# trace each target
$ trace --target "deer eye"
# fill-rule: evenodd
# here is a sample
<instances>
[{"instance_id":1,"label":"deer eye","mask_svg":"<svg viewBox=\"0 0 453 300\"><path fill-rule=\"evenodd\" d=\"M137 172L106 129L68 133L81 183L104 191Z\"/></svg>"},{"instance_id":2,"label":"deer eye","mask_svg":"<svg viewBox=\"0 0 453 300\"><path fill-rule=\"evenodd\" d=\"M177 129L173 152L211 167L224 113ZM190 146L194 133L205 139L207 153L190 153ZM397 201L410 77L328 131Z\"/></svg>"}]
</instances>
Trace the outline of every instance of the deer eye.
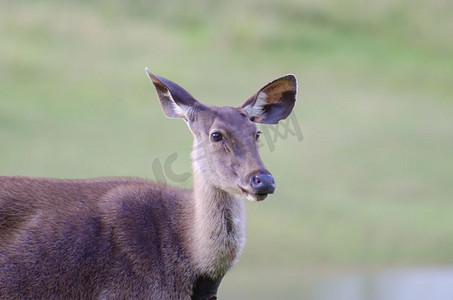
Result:
<instances>
[{"instance_id":1,"label":"deer eye","mask_svg":"<svg viewBox=\"0 0 453 300\"><path fill-rule=\"evenodd\" d=\"M260 131L259 130L256 134L256 139L258 140L262 132Z\"/></svg>"},{"instance_id":2,"label":"deer eye","mask_svg":"<svg viewBox=\"0 0 453 300\"><path fill-rule=\"evenodd\" d=\"M221 133L219 132L213 132L211 135L211 140L215 142L221 141L223 137Z\"/></svg>"}]
</instances>

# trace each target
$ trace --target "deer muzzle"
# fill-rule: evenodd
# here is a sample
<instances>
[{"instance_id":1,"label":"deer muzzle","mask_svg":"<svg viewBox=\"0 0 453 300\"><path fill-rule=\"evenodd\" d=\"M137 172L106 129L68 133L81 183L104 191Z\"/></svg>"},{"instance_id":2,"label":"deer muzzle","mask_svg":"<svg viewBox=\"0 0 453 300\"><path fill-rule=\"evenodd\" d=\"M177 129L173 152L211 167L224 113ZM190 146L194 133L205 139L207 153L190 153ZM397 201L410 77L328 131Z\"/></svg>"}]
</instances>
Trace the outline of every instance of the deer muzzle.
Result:
<instances>
[{"instance_id":1,"label":"deer muzzle","mask_svg":"<svg viewBox=\"0 0 453 300\"><path fill-rule=\"evenodd\" d=\"M273 176L267 171L259 171L251 175L250 180L250 189L241 189L247 198L252 201L260 201L266 198L268 194L272 194L275 190L275 182Z\"/></svg>"}]
</instances>

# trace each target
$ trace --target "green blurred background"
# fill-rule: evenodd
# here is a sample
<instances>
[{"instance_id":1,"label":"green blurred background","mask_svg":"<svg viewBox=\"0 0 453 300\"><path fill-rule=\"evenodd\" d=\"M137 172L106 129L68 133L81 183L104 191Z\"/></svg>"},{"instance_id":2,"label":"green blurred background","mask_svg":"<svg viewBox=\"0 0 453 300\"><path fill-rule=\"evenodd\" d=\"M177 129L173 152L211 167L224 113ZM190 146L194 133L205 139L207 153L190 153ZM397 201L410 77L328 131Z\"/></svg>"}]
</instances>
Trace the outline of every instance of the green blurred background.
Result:
<instances>
[{"instance_id":1,"label":"green blurred background","mask_svg":"<svg viewBox=\"0 0 453 300\"><path fill-rule=\"evenodd\" d=\"M312 287L325 275L344 271L453 265L453 1L359 1L271 0L191 1L0 1L0 174L70 178L108 176L136 176L154 178L153 161L164 161L170 154L177 153L174 169L177 174L190 171L189 155L192 138L183 121L164 118L154 90L146 77L144 68L177 82L207 104L237 106L268 82L286 73L294 73L299 79L299 95L294 114L304 136L303 142L291 133L277 140L274 149L265 143L261 149L262 158L277 180L277 191L264 202L248 204L248 240L242 260L224 279L219 295L227 299L312 299ZM190 188L191 180L175 182L167 178L169 184Z\"/></svg>"}]
</instances>

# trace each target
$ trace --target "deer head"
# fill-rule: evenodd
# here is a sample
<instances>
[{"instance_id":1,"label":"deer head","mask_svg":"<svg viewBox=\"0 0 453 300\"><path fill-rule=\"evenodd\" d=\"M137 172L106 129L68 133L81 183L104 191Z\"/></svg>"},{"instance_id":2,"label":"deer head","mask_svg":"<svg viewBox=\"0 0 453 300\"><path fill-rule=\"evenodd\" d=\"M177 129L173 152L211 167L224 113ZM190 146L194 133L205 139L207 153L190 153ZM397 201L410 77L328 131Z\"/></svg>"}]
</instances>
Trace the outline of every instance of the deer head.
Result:
<instances>
[{"instance_id":1,"label":"deer head","mask_svg":"<svg viewBox=\"0 0 453 300\"><path fill-rule=\"evenodd\" d=\"M297 91L297 82L294 75L288 74L273 81L263 87L240 106L236 107L221 107L205 105L196 99L181 87L167 79L153 74L146 68L148 76L155 87L164 113L167 117L184 119L194 136L194 145L192 153L193 166L195 175L200 177L208 184L230 194L245 196L248 200L259 201L264 199L275 190L274 178L265 167L259 155L258 149L260 132L257 128L256 123L269 124L276 124L290 114L295 104Z\"/></svg>"}]
</instances>

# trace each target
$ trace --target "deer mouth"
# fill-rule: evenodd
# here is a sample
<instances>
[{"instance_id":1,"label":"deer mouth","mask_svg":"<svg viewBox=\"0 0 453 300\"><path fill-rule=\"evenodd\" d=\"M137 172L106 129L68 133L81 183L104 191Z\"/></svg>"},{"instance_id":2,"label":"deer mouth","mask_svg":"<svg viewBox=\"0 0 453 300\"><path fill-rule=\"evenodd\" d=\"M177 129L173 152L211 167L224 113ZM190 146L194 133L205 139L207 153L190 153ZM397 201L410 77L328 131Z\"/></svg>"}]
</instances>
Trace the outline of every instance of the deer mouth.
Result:
<instances>
[{"instance_id":1,"label":"deer mouth","mask_svg":"<svg viewBox=\"0 0 453 300\"><path fill-rule=\"evenodd\" d=\"M252 194L249 196L251 196L251 200L254 201L261 201L267 198L268 194ZM248 198L249 199L250 201L250 198Z\"/></svg>"},{"instance_id":2,"label":"deer mouth","mask_svg":"<svg viewBox=\"0 0 453 300\"><path fill-rule=\"evenodd\" d=\"M269 193L255 193L248 190L244 188L240 187L242 193L247 199L247 200L255 202L256 201L261 201L267 198L268 194Z\"/></svg>"}]
</instances>

